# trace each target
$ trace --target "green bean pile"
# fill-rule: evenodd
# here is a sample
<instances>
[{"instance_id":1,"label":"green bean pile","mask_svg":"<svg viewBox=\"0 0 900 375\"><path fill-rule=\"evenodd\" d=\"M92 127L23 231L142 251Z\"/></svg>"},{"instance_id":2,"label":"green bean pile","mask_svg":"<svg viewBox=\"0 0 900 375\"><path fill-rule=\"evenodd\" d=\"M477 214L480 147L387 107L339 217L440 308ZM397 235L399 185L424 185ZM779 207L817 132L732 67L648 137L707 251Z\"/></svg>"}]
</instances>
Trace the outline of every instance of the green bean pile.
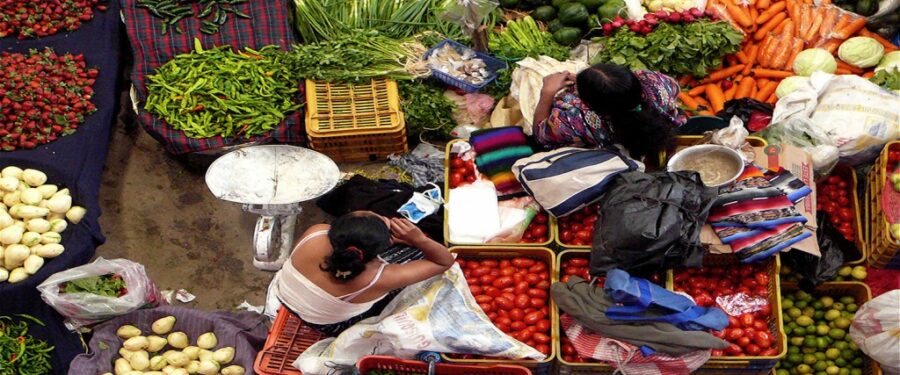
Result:
<instances>
[{"instance_id":1,"label":"green bean pile","mask_svg":"<svg viewBox=\"0 0 900 375\"><path fill-rule=\"evenodd\" d=\"M213 34L218 32L219 27L225 24L229 18L229 14L243 18L252 18L247 14L233 7L239 4L245 3L249 0L199 0L202 6L200 12L195 15L192 4L198 0L138 0L136 6L147 9L153 16L162 19L161 34L165 35L168 31L172 30L180 34L183 32L177 23L184 18L193 17L199 20L208 19L201 22L200 31L205 34Z\"/></svg>"},{"instance_id":2,"label":"green bean pile","mask_svg":"<svg viewBox=\"0 0 900 375\"><path fill-rule=\"evenodd\" d=\"M50 353L54 348L44 341L33 338L28 332L28 323L22 320L16 322L10 316L0 316L0 375L40 375L50 373L52 369L50 362ZM42 322L28 315L15 315L20 318L26 319L43 326Z\"/></svg>"},{"instance_id":3,"label":"green bean pile","mask_svg":"<svg viewBox=\"0 0 900 375\"><path fill-rule=\"evenodd\" d=\"M261 135L271 130L284 120L287 114L298 109L301 105L295 102L295 95L298 91L298 81L291 76L284 60L286 54L274 46L267 46L257 51L247 48L242 52L234 52L228 45L204 50L196 38L194 52L179 55L157 69L153 75L148 76L147 83L149 93L145 109L164 120L170 127L183 131L190 138L203 138L215 136L232 137Z\"/></svg>"}]
</instances>

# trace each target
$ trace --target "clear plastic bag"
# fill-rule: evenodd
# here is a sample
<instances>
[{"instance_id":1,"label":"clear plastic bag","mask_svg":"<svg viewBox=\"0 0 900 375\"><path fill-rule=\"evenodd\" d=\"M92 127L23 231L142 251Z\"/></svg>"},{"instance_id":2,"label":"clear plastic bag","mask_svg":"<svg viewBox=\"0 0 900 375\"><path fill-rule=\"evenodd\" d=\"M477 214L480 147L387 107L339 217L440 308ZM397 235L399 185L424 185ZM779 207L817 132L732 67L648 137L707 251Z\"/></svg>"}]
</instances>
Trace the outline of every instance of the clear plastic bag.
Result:
<instances>
[{"instance_id":1,"label":"clear plastic bag","mask_svg":"<svg viewBox=\"0 0 900 375\"><path fill-rule=\"evenodd\" d=\"M455 23L460 26L470 35L480 26L485 18L499 6L499 2L495 0L449 0L444 8L444 12L441 15L443 19Z\"/></svg>"},{"instance_id":2,"label":"clear plastic bag","mask_svg":"<svg viewBox=\"0 0 900 375\"><path fill-rule=\"evenodd\" d=\"M897 355L897 351L900 346L900 313L900 290L893 290L873 299L861 306L854 318L849 332L851 338L865 354L879 363L886 374L900 374L900 356Z\"/></svg>"},{"instance_id":3,"label":"clear plastic bag","mask_svg":"<svg viewBox=\"0 0 900 375\"><path fill-rule=\"evenodd\" d=\"M67 318L65 324L72 330L104 321L144 307L157 307L162 301L161 297L157 288L147 275L142 265L125 259L118 259L108 260L99 258L92 263L54 274L37 287L41 294L41 298L63 316ZM61 293L60 284L88 277L108 275L113 274L119 275L124 281L127 293L119 297L110 297L87 293Z\"/></svg>"},{"instance_id":4,"label":"clear plastic bag","mask_svg":"<svg viewBox=\"0 0 900 375\"><path fill-rule=\"evenodd\" d=\"M807 118L797 117L792 117L768 126L760 134L770 144L789 144L802 148L812 156L814 170L817 175L827 175L837 163L840 155L840 150L832 143L831 138Z\"/></svg>"}]
</instances>

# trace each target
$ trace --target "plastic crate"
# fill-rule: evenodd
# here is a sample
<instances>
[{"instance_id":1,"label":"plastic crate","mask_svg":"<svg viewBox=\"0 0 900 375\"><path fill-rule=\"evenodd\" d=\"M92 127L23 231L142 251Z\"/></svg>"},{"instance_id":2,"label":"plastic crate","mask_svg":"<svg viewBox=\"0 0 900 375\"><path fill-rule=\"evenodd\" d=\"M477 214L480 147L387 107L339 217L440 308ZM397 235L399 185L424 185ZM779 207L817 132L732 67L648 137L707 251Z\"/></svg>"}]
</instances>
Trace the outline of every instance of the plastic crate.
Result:
<instances>
[{"instance_id":1,"label":"plastic crate","mask_svg":"<svg viewBox=\"0 0 900 375\"><path fill-rule=\"evenodd\" d=\"M556 221L556 225L553 227L554 231L552 235L555 238L557 246L561 249L590 249L593 247L590 245L576 245L564 243L561 234L560 222ZM596 205L596 203L591 205L591 206Z\"/></svg>"},{"instance_id":2,"label":"plastic crate","mask_svg":"<svg viewBox=\"0 0 900 375\"><path fill-rule=\"evenodd\" d=\"M303 375L292 364L302 352L315 343L328 336L307 326L293 313L283 305L279 310L274 323L269 333L263 348L258 354L254 363L254 369L257 374L268 375Z\"/></svg>"},{"instance_id":3,"label":"plastic crate","mask_svg":"<svg viewBox=\"0 0 900 375\"><path fill-rule=\"evenodd\" d=\"M558 230L556 220L553 216L549 214L548 229L548 241L540 243L509 243L508 245L518 246L541 247L547 247L556 241L556 237ZM444 168L444 196L448 201L450 188L449 184L450 176L450 167L451 151L454 143L465 142L465 140L456 139L449 142L445 147ZM448 210L444 209L444 244L448 246L475 246L498 245L506 245L508 244L492 243L488 244L482 243L453 243L449 242L449 217Z\"/></svg>"},{"instance_id":4,"label":"plastic crate","mask_svg":"<svg viewBox=\"0 0 900 375\"><path fill-rule=\"evenodd\" d=\"M428 368L428 364L420 361L404 360L398 358L386 356L365 356L357 362L357 367L361 375L366 375L367 371L378 370L384 370L391 371L396 375L415 375L427 373ZM504 365L492 365L488 366L474 365L457 365L442 363L437 363L435 367L435 375L528 375L532 373L526 368L520 366Z\"/></svg>"},{"instance_id":5,"label":"plastic crate","mask_svg":"<svg viewBox=\"0 0 900 375\"><path fill-rule=\"evenodd\" d=\"M611 366L601 362L591 363L575 363L566 361L562 356L561 345L561 339L565 334L562 330L559 318L560 314L557 306L553 306L556 310L556 318L551 322L559 331L559 339L554 339L553 344L554 351L558 353L558 371L560 375L581 374L587 375L592 374L611 374L616 370ZM590 258L590 250L573 249L571 250L564 250L557 255L557 268L555 276L558 280L562 271L562 263L567 260L576 257Z\"/></svg>"},{"instance_id":6,"label":"plastic crate","mask_svg":"<svg viewBox=\"0 0 900 375\"><path fill-rule=\"evenodd\" d=\"M851 167L844 164L838 164L832 171L830 175L834 175L849 179L850 183L849 189L852 193L850 201L851 208L855 215L855 219L853 223L855 236L855 242L858 253L854 254L844 254L845 264L852 265L857 265L863 263L867 257L866 241L865 241L863 222L863 215L864 208L860 205L857 193L858 182L855 170Z\"/></svg>"},{"instance_id":7,"label":"plastic crate","mask_svg":"<svg viewBox=\"0 0 900 375\"><path fill-rule=\"evenodd\" d=\"M485 81L478 84L473 84L457 78L436 69L431 70L434 77L442 82L446 84L460 89L468 93L476 92L489 84L498 77L497 71L507 68L507 64L503 61L481 52L474 51L477 58L483 60L490 75ZM448 44L461 54L466 50L471 48L449 39L445 39L427 51L424 56L424 60L428 59L432 53Z\"/></svg>"},{"instance_id":8,"label":"plastic crate","mask_svg":"<svg viewBox=\"0 0 900 375\"><path fill-rule=\"evenodd\" d=\"M891 236L889 228L890 224L883 211L882 198L887 177L888 159L888 151L900 149L900 141L894 141L887 144L869 172L865 198L867 231L866 238L866 245L869 252L868 257L868 264L873 267L880 268L900 269L900 240L896 239Z\"/></svg>"},{"instance_id":9,"label":"plastic crate","mask_svg":"<svg viewBox=\"0 0 900 375\"><path fill-rule=\"evenodd\" d=\"M747 356L741 357L729 356L711 357L709 361L694 373L699 374L768 374L779 360L787 354L787 338L783 330L783 326L781 306L781 293L779 273L780 269L780 255L765 260L768 264L768 274L770 282L768 288L769 294L768 299L773 312L767 320L770 333L774 333L775 344L779 354L775 356ZM705 254L703 261L703 266L713 266L720 267L740 264L738 258L732 254ZM674 270L669 270L666 284L668 290L674 290Z\"/></svg>"},{"instance_id":10,"label":"plastic crate","mask_svg":"<svg viewBox=\"0 0 900 375\"><path fill-rule=\"evenodd\" d=\"M814 296L823 294L836 297L839 296L852 296L856 301L857 305L861 306L865 303L872 299L871 291L867 285L861 282L825 282L817 286L813 292ZM882 375L882 371L876 362L867 357L864 357L865 363L863 367L863 375ZM782 288L783 294L790 294L800 289L794 284L783 284Z\"/></svg>"},{"instance_id":11,"label":"plastic crate","mask_svg":"<svg viewBox=\"0 0 900 375\"><path fill-rule=\"evenodd\" d=\"M319 138L309 137L309 147L328 156L337 162L354 162L384 160L391 154L402 154L408 152L407 136L405 127L396 132L375 134L348 135L336 137Z\"/></svg>"},{"instance_id":12,"label":"plastic crate","mask_svg":"<svg viewBox=\"0 0 900 375\"><path fill-rule=\"evenodd\" d=\"M517 257L526 257L538 259L546 263L552 283L557 281L556 275L558 274L555 255L553 251L547 248L535 248L508 246L491 246L477 247L461 246L450 248L451 252L458 255L462 259L481 259L485 258L496 259L505 259ZM458 359L442 354L443 360L449 363L483 365L516 365L526 367L535 374L541 375L551 373L556 353L555 346L551 344L551 353L543 361L529 360L486 359ZM558 320L556 305L552 298L548 299L551 323ZM558 325L551 324L551 343L559 341Z\"/></svg>"}]
</instances>

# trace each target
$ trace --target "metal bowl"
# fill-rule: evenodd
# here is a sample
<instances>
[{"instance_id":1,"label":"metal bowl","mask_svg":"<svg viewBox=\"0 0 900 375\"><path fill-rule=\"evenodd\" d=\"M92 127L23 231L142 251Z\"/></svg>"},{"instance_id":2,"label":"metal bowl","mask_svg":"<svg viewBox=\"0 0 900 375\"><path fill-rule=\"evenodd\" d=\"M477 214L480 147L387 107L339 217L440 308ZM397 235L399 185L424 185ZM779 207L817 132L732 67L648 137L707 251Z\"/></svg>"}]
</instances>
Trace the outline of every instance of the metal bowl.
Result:
<instances>
[{"instance_id":1,"label":"metal bowl","mask_svg":"<svg viewBox=\"0 0 900 375\"><path fill-rule=\"evenodd\" d=\"M687 169L678 167L682 161L693 156L712 153L720 153L727 156L736 168L737 172L725 181L714 185L703 182L710 187L719 187L727 185L736 180L742 174L744 167L744 163L739 153L732 149L724 146L707 144L688 147L679 151L670 158L667 164L667 170L672 171L686 170Z\"/></svg>"}]
</instances>

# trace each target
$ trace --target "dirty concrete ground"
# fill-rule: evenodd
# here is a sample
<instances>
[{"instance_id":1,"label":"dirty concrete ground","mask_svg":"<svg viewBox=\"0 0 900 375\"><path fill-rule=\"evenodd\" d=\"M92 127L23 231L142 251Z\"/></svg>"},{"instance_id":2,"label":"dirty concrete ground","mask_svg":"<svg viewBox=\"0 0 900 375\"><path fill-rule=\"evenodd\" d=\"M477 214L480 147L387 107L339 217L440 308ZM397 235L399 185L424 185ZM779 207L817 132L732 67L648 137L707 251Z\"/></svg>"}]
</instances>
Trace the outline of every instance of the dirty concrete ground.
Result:
<instances>
[{"instance_id":1,"label":"dirty concrete ground","mask_svg":"<svg viewBox=\"0 0 900 375\"><path fill-rule=\"evenodd\" d=\"M267 286L275 273L258 270L253 266L251 256L252 234L257 216L242 211L239 205L218 200L207 189L202 171L197 171L166 153L162 146L138 125L131 109L130 99L123 93L119 120L113 131L103 176L100 198L102 212L100 223L108 241L98 249L96 256L109 259L124 258L141 263L160 289L185 289L197 296L197 300L185 305L208 310L217 309L232 310L245 299L253 305L263 305ZM298 235L310 225L330 221L329 217L311 203L306 203L297 226ZM384 167L382 163L340 164L342 171L364 170L371 173Z\"/></svg>"}]
</instances>

